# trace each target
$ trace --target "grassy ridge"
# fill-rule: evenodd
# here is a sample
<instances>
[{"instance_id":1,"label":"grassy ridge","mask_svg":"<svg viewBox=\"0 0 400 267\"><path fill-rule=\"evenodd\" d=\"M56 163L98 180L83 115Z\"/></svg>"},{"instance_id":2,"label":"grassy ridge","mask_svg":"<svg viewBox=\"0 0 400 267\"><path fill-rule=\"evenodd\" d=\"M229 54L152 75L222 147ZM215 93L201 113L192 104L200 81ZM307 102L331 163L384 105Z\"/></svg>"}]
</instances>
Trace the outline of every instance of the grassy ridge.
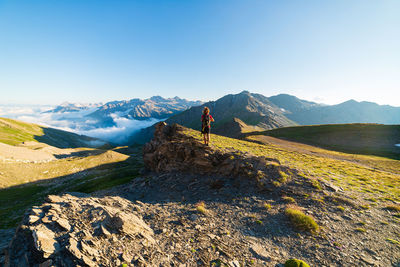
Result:
<instances>
[{"instance_id":1,"label":"grassy ridge","mask_svg":"<svg viewBox=\"0 0 400 267\"><path fill-rule=\"evenodd\" d=\"M44 134L43 128L39 126L34 124L24 123L14 120L4 118L0 118L0 142L10 145L17 145L23 142L28 141L35 141L35 136L43 136Z\"/></svg>"},{"instance_id":2,"label":"grassy ridge","mask_svg":"<svg viewBox=\"0 0 400 267\"><path fill-rule=\"evenodd\" d=\"M0 118L0 142L10 145L17 145L23 142L32 141L41 142L53 146L60 148L69 148L88 147L90 143L87 143L98 139L96 139L85 136L83 136L65 131L45 127L34 124L19 121L5 118Z\"/></svg>"},{"instance_id":3,"label":"grassy ridge","mask_svg":"<svg viewBox=\"0 0 400 267\"><path fill-rule=\"evenodd\" d=\"M249 133L245 136L250 136L265 135L308 144L339 151L360 154L376 155L400 159L400 148L394 145L400 143L400 125L359 124L333 124L331 125L322 125L302 126L288 127L259 132Z\"/></svg>"},{"instance_id":4,"label":"grassy ridge","mask_svg":"<svg viewBox=\"0 0 400 267\"><path fill-rule=\"evenodd\" d=\"M400 174L391 171L400 167L400 161L381 157L360 155L352 155L355 159L359 159L361 162L338 159L334 157L315 155L312 153L303 153L294 151L280 146L272 145L264 145L254 142L234 139L216 135L211 135L211 146L218 149L225 150L229 150L233 149L238 151L250 153L257 156L264 156L278 159L282 164L298 170L302 176L313 179L322 179L335 185L342 187L345 191L349 191L354 197L361 197L368 201L372 199L389 203L400 202ZM199 140L202 139L197 131L186 130L187 134ZM370 165L377 162L386 162L379 170ZM340 152L333 152L336 154L343 154L344 157L348 155Z\"/></svg>"}]
</instances>

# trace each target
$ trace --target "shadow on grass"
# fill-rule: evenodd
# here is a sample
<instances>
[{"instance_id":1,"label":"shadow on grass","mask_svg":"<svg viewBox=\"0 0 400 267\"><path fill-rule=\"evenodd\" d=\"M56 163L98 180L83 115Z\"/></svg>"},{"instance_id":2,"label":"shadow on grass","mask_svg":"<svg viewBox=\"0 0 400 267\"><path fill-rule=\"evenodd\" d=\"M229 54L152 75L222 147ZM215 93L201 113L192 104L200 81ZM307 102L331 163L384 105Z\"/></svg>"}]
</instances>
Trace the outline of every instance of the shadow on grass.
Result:
<instances>
[{"instance_id":1,"label":"shadow on grass","mask_svg":"<svg viewBox=\"0 0 400 267\"><path fill-rule=\"evenodd\" d=\"M319 125L303 126L287 127L259 132L253 132L242 134L241 139L255 142L246 138L252 136L269 136L286 140L302 143L340 152L364 155L371 155L385 157L397 160L400 160L400 148L394 145L400 143L400 125L359 124L333 124L329 125Z\"/></svg>"},{"instance_id":2,"label":"shadow on grass","mask_svg":"<svg viewBox=\"0 0 400 267\"><path fill-rule=\"evenodd\" d=\"M59 148L69 148L90 147L97 147L104 146L101 148L110 148L110 145L105 142L99 140L94 138L65 131L52 128L42 127L44 134L39 136L40 135L35 135L34 138L37 141L52 146Z\"/></svg>"},{"instance_id":3,"label":"shadow on grass","mask_svg":"<svg viewBox=\"0 0 400 267\"><path fill-rule=\"evenodd\" d=\"M86 150L74 152L67 154L54 154L54 156L56 159L60 159L76 157L86 157L99 155L105 153L105 150L101 149L92 149L90 150Z\"/></svg>"}]
</instances>

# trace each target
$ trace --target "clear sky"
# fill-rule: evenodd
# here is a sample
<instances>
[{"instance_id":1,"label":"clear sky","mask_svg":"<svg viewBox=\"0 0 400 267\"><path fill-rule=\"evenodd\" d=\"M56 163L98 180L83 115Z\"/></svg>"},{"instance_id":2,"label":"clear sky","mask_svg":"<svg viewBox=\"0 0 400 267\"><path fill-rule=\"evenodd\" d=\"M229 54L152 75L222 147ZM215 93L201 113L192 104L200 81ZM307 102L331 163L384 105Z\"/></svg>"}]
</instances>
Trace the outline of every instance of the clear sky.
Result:
<instances>
[{"instance_id":1,"label":"clear sky","mask_svg":"<svg viewBox=\"0 0 400 267\"><path fill-rule=\"evenodd\" d=\"M178 96L190 99L213 100L227 94L247 90L268 96L280 93L289 93L305 99L332 104L351 99L372 101L382 104L400 105L400 1L370 0L339 0L335 1L283 0L238 1L232 0L128 1L74 0L40 1L0 0L0 104L58 104L64 101L77 102L101 102L159 95L166 97Z\"/></svg>"}]
</instances>

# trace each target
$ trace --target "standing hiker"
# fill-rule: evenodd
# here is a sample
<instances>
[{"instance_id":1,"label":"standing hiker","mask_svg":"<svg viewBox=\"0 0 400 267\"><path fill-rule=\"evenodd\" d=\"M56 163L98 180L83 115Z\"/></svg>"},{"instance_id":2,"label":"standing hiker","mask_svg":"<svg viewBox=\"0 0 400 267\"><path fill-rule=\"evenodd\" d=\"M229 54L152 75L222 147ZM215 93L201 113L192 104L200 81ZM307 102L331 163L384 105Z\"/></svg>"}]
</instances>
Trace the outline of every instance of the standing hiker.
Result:
<instances>
[{"instance_id":1,"label":"standing hiker","mask_svg":"<svg viewBox=\"0 0 400 267\"><path fill-rule=\"evenodd\" d=\"M208 107L204 107L202 116L201 117L202 125L202 129L201 133L203 134L204 139L204 143L205 145L209 145L210 138L210 134L211 122L215 122L214 121L213 117L209 114L209 109Z\"/></svg>"}]
</instances>

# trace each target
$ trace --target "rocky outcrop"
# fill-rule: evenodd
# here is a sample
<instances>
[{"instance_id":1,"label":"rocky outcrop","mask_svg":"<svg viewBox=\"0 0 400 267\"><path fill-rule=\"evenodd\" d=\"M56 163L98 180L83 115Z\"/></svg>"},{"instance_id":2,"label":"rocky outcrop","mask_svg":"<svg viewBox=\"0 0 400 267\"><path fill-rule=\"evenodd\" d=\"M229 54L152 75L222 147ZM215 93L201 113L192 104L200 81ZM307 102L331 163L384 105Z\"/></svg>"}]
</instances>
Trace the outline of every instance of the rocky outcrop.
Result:
<instances>
[{"instance_id":1,"label":"rocky outcrop","mask_svg":"<svg viewBox=\"0 0 400 267\"><path fill-rule=\"evenodd\" d=\"M120 197L108 197L100 198L76 196L66 194L62 196L49 195L47 202L40 206L34 207L27 213L21 225L18 229L6 253L6 266L93 266L116 266L124 262L129 263L134 262L139 263L142 259L134 256L147 254L140 252L149 247L154 248L156 244L153 231L139 216L136 212L140 207Z\"/></svg>"},{"instance_id":2,"label":"rocky outcrop","mask_svg":"<svg viewBox=\"0 0 400 267\"><path fill-rule=\"evenodd\" d=\"M244 177L252 177L257 179L262 185L266 185L282 178L282 173L292 173L296 171L290 170L286 167L281 165L277 159L253 156L248 154L237 151L221 151L205 145L189 135L185 134L185 128L176 124L168 126L165 122L161 122L156 125L155 129L154 138L144 146L143 155L145 166L149 169L156 172L168 172L175 171L202 174L216 174L225 176Z\"/></svg>"}]
</instances>

